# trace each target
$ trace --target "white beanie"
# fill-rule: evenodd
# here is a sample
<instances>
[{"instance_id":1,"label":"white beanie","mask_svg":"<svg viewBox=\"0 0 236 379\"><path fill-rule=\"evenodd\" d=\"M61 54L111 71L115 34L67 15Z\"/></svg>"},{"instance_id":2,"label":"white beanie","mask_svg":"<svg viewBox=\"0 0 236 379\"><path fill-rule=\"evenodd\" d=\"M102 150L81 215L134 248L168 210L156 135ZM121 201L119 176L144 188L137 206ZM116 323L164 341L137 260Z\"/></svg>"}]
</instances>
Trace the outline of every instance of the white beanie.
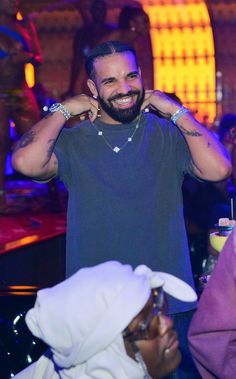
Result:
<instances>
[{"instance_id":1,"label":"white beanie","mask_svg":"<svg viewBox=\"0 0 236 379\"><path fill-rule=\"evenodd\" d=\"M25 374L25 378L40 379L68 378L93 379L143 379L143 373L137 363L126 354L122 336L122 332L136 315L142 310L150 296L151 288L162 286L165 291L171 295L185 301L196 301L196 294L187 284L169 274L152 272L147 266L139 266L134 271L130 265L124 265L115 261L111 261L96 266L82 269L71 277L56 286L38 291L35 306L26 314L26 322L31 332L50 346L52 354L52 360L45 356L35 364L35 372L31 370L31 377ZM45 372L53 373L46 378Z\"/></svg>"}]
</instances>

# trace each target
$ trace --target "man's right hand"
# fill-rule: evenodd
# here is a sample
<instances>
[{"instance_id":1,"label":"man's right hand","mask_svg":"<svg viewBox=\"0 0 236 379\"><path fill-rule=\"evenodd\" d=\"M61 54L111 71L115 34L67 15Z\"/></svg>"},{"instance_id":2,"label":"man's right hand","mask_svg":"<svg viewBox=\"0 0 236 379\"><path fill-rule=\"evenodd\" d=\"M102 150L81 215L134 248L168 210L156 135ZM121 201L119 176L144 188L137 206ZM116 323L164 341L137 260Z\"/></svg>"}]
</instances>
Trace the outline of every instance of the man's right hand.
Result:
<instances>
[{"instance_id":1,"label":"man's right hand","mask_svg":"<svg viewBox=\"0 0 236 379\"><path fill-rule=\"evenodd\" d=\"M63 104L70 113L73 116L84 115L82 114L88 113L89 119L93 122L97 117L97 116L99 109L99 104L97 100L92 97L88 96L84 94L82 94L69 99L66 99L63 103Z\"/></svg>"}]
</instances>

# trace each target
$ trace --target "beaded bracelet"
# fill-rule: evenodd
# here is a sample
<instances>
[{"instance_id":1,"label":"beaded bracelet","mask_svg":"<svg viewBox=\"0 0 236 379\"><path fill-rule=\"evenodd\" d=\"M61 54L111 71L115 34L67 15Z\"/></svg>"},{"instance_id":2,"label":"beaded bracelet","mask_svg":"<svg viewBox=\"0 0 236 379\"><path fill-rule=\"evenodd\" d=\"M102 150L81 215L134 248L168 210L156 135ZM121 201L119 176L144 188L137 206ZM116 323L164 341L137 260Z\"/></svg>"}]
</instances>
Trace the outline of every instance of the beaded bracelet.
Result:
<instances>
[{"instance_id":1,"label":"beaded bracelet","mask_svg":"<svg viewBox=\"0 0 236 379\"><path fill-rule=\"evenodd\" d=\"M186 108L182 106L182 107L177 110L171 117L171 121L176 125L178 120L180 120L178 119L184 115L184 114L189 113L191 112Z\"/></svg>"}]
</instances>

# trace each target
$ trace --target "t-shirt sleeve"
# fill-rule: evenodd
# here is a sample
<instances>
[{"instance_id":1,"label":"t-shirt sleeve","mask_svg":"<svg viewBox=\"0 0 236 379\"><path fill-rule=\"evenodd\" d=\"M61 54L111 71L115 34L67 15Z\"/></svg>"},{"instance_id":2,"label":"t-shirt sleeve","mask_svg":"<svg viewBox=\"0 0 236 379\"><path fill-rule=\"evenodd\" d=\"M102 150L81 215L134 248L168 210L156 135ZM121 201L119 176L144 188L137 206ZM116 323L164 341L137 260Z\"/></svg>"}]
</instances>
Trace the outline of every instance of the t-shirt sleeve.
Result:
<instances>
[{"instance_id":1,"label":"t-shirt sleeve","mask_svg":"<svg viewBox=\"0 0 236 379\"><path fill-rule=\"evenodd\" d=\"M69 143L68 138L69 130L63 129L62 130L59 136L54 149L54 152L58 160L58 172L57 177L61 180L66 184L67 183L69 179L71 174L70 165L67 152L69 148Z\"/></svg>"}]
</instances>

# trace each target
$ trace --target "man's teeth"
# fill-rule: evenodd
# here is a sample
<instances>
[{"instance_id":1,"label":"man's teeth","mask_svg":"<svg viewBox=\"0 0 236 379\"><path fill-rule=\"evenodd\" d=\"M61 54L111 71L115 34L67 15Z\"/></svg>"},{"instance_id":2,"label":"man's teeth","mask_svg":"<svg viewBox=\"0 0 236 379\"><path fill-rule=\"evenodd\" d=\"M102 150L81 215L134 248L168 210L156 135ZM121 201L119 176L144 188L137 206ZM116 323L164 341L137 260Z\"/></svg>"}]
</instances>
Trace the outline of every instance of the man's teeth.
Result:
<instances>
[{"instance_id":1,"label":"man's teeth","mask_svg":"<svg viewBox=\"0 0 236 379\"><path fill-rule=\"evenodd\" d=\"M125 98L117 99L116 102L120 104L125 104L130 102L131 101L131 97L127 97L129 98Z\"/></svg>"}]
</instances>

